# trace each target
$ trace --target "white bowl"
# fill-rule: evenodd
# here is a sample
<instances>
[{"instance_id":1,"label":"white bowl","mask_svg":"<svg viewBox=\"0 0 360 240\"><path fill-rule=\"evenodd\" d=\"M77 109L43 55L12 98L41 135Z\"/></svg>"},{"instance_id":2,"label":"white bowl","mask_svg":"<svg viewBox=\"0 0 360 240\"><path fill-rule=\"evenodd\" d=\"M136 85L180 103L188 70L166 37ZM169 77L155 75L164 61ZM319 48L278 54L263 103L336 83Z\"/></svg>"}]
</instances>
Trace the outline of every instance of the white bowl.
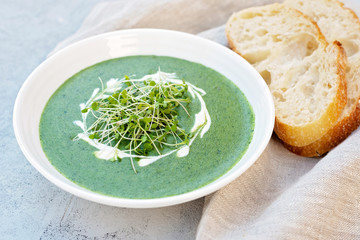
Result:
<instances>
[{"instance_id":1,"label":"white bowl","mask_svg":"<svg viewBox=\"0 0 360 240\"><path fill-rule=\"evenodd\" d=\"M96 36L83 40L65 48L46 60L34 70L26 80L20 90L16 100L13 115L13 122L15 134L19 145L25 156L36 169L50 181L62 189L82 198L107 205L136 208L146 208L166 206L182 203L207 195L219 189L237 178L255 162L267 145L272 133L274 124L274 107L272 97L267 86L261 77L250 64L237 54L225 47L214 42L193 35L175 31L151 29L132 29L112 32ZM49 98L62 83L76 73L85 68L105 60L132 55L151 55L170 56L200 63L217 71L225 76L236 84L246 96L253 109L255 116L255 126L253 138L246 152L238 163L223 176L205 186L187 193L169 197L150 199L127 199L108 196L93 192L77 185L63 176L50 164L41 147L39 133L39 123L42 112Z\"/></svg>"}]
</instances>

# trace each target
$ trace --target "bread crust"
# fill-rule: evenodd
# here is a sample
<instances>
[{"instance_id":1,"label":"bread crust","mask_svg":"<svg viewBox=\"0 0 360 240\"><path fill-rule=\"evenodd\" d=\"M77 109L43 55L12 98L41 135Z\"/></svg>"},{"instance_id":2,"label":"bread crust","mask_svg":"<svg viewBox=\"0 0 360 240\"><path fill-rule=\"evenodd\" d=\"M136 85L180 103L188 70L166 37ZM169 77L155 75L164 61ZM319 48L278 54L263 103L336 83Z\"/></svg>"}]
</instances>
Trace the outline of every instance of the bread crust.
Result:
<instances>
[{"instance_id":1,"label":"bread crust","mask_svg":"<svg viewBox=\"0 0 360 240\"><path fill-rule=\"evenodd\" d=\"M340 43L336 41L335 43L328 44L316 23L310 18L299 11L294 9L291 9L302 17L305 18L314 25L318 32L318 41L322 42L325 48L332 47L337 48L337 56L336 67L338 82L336 96L333 102L328 105L326 111L320 118L305 126L299 125L300 126L290 125L283 122L277 117L275 117L275 125L274 130L280 139L285 142L290 146L295 146L300 147L309 145L326 134L331 127L335 124L346 104L347 98L347 94L345 76L345 68L347 59L343 49ZM237 48L236 43L232 38L229 25L235 15L235 13L227 22L226 34L230 48L241 56L242 54ZM284 6L280 4L272 4L272 6L281 8Z\"/></svg>"},{"instance_id":2,"label":"bread crust","mask_svg":"<svg viewBox=\"0 0 360 240\"><path fill-rule=\"evenodd\" d=\"M339 144L347 138L353 131L357 129L360 124L360 120L359 118L360 112L360 108L359 104L357 104L354 111L347 117L337 122L337 124L325 135L320 139L306 146L300 147L293 146L283 142L284 146L289 150L299 155L307 157L319 157L323 155L328 152Z\"/></svg>"}]
</instances>

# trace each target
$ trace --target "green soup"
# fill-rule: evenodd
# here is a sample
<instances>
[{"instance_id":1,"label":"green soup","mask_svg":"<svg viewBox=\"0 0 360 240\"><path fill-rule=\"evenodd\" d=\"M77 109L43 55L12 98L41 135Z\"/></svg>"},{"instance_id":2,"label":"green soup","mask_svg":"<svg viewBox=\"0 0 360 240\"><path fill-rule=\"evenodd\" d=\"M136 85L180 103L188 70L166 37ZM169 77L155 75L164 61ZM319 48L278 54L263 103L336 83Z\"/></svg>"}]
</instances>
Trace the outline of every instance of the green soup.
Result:
<instances>
[{"instance_id":1,"label":"green soup","mask_svg":"<svg viewBox=\"0 0 360 240\"><path fill-rule=\"evenodd\" d=\"M188 192L201 187L219 178L232 168L241 158L251 141L254 128L254 115L252 109L244 95L230 80L212 69L196 63L171 57L157 56L131 56L105 61L84 69L67 80L53 95L48 102L43 112L40 123L40 136L42 147L49 160L56 169L66 177L75 183L92 191L111 196L140 199L166 197ZM82 140L73 141L74 137L81 131L73 122L81 119L79 104L87 101L95 88L100 87L99 77L105 81L114 78L122 78L126 75L134 75L138 78L148 74L155 73L160 66L162 72L176 73L179 79L183 79L206 91L203 97L211 118L211 126L208 132L201 138L197 138L191 146L189 154L185 157L178 157L174 153L147 166L141 167L134 161L137 171L135 175L129 159L125 158L120 162L113 162L95 158L94 152L98 150Z\"/></svg>"}]
</instances>

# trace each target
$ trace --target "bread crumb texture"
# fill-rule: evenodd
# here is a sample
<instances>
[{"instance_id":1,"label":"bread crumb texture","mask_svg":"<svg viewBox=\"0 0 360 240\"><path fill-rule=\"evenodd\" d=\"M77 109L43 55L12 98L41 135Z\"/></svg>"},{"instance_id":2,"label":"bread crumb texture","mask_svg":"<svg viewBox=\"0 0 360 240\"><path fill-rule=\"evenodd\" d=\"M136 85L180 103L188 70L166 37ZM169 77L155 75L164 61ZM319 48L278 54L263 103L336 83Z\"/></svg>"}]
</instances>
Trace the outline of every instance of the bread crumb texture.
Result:
<instances>
[{"instance_id":1,"label":"bread crumb texture","mask_svg":"<svg viewBox=\"0 0 360 240\"><path fill-rule=\"evenodd\" d=\"M226 26L226 32L230 47L253 65L267 83L274 99L276 115L275 131L281 140L290 145L298 147L306 146L320 139L333 127L345 107L347 99L346 83L345 79L346 57L340 43L336 42L328 43L315 22L309 17L299 11L281 4L274 4L246 9L232 15Z\"/></svg>"},{"instance_id":2,"label":"bread crumb texture","mask_svg":"<svg viewBox=\"0 0 360 240\"><path fill-rule=\"evenodd\" d=\"M306 156L315 156L322 155L327 152L340 143L356 129L360 123L360 112L359 108L360 90L360 52L359 48L360 44L360 23L356 14L350 9L344 7L344 4L336 0L319 0L315 1L307 0L287 0L283 4L297 9L307 15L313 20L316 21L320 29L328 41L339 41L342 45L348 58L348 62L345 69L346 73L347 93L347 104L335 125L320 139L306 146L301 147L297 147L289 145L284 145L290 150L298 154Z\"/></svg>"}]
</instances>

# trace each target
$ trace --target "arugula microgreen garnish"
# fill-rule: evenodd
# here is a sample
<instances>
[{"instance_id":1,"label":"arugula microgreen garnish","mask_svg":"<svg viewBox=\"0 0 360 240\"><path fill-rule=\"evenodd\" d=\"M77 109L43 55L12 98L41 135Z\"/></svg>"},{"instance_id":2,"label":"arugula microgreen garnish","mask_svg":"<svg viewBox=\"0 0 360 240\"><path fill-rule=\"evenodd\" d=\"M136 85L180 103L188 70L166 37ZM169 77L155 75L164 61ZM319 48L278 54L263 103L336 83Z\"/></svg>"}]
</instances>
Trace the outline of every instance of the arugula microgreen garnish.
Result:
<instances>
[{"instance_id":1,"label":"arugula microgreen garnish","mask_svg":"<svg viewBox=\"0 0 360 240\"><path fill-rule=\"evenodd\" d=\"M91 114L94 120L89 128L87 128L88 137L108 146L120 149L127 149L132 154L143 156L147 156L153 149L159 156L163 147L176 148L182 145L189 144L189 139L192 135L179 126L178 114L181 107L188 116L190 116L186 106L192 101L188 94L188 85L183 81L179 83L148 79L143 81L133 80L127 76L121 81L122 87L105 98L101 98L93 101L87 106L80 111L84 114ZM131 157L132 167L136 171ZM112 160L122 160L117 157Z\"/></svg>"}]
</instances>

